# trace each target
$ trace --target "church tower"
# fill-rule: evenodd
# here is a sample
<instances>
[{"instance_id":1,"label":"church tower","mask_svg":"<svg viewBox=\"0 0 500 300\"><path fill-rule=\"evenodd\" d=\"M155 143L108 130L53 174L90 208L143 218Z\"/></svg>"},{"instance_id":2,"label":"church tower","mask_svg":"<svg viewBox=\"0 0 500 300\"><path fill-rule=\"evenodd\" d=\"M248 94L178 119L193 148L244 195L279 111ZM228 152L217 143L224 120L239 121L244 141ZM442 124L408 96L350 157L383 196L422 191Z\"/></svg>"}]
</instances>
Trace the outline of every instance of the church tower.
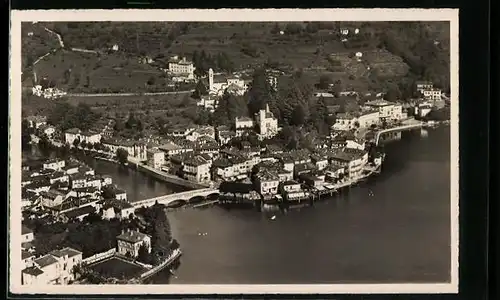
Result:
<instances>
[{"instance_id":1,"label":"church tower","mask_svg":"<svg viewBox=\"0 0 500 300\"><path fill-rule=\"evenodd\" d=\"M213 79L214 75L213 70L211 67L208 72L209 82L209 92L212 92L214 88L213 85Z\"/></svg>"}]
</instances>

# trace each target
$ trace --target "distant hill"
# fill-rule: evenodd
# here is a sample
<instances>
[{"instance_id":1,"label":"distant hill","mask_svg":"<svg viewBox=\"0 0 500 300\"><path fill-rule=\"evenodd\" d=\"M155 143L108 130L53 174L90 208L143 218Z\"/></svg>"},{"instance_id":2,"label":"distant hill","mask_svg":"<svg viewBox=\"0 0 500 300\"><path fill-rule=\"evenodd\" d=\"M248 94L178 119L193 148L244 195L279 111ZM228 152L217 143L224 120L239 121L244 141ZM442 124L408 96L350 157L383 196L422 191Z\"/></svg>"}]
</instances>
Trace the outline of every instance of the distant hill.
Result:
<instances>
[{"instance_id":1,"label":"distant hill","mask_svg":"<svg viewBox=\"0 0 500 300\"><path fill-rule=\"evenodd\" d=\"M79 48L105 52L116 44L122 57L137 57L147 55L155 59L161 59L176 54L191 57L194 51L203 51L209 54L226 53L236 68L245 68L266 63L279 65L292 69L300 69L312 73L329 73L334 78L368 87L403 80L407 82L426 79L434 82L445 90L449 88L450 67L449 56L449 22L313 22L291 23L238 23L232 22L216 23L112 22L74 22L68 23L55 22L51 23L23 24L23 66L26 68L50 47L58 48L57 38L46 33L44 26L62 35L66 48ZM49 64L41 64L36 68L41 72L49 73L46 69L54 66ZM363 54L360 62L355 55L358 51ZM345 36L340 33L344 28L350 32ZM83 60L75 58L75 63ZM119 72L115 76L124 76ZM113 69L115 65L106 67Z\"/></svg>"}]
</instances>

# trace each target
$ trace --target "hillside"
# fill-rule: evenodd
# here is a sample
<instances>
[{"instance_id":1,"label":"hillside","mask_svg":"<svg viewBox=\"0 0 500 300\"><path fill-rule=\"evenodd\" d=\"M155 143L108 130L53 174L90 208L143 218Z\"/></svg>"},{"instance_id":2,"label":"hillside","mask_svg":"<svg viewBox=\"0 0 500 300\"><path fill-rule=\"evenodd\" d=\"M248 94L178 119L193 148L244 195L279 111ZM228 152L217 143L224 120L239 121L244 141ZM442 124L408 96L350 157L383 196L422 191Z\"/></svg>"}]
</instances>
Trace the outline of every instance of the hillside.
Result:
<instances>
[{"instance_id":1,"label":"hillside","mask_svg":"<svg viewBox=\"0 0 500 300\"><path fill-rule=\"evenodd\" d=\"M108 86L116 75L117 80L129 83L130 76L137 76L132 69L150 71L144 66L138 66L131 61L144 54L159 60L174 54L186 55L189 59L195 51L203 51L214 56L223 52L229 57L236 68L245 68L266 63L277 65L287 69L302 69L311 75L327 73L335 80L341 80L353 86L367 88L380 85L384 86L387 80L397 82L402 78L406 82L425 79L430 79L446 90L449 86L449 26L447 22L345 22L261 23L163 23L156 22L140 23L112 22L84 23L58 23L26 24L46 27L60 33L67 48L80 48L101 51L106 51L115 44L119 46L122 59L130 60L130 71L120 71L115 68L119 62L108 63L107 70L95 70L88 66L81 68L92 74L84 76L93 77L94 72L99 74L93 82ZM29 47L38 49L57 42L54 37L44 35L23 43L23 59L27 62L32 62L37 54L24 49ZM51 73L50 68L60 63L51 61L36 67L40 72ZM147 74L137 79L140 84L131 85L130 89L143 89ZM347 41L341 42L340 28L350 29ZM362 61L358 62L354 56L357 51L363 53ZM110 61L116 61L116 58L101 58L101 64ZM53 75L60 81L60 71ZM151 70L151 76L160 76ZM358 34L353 33L356 28L360 29ZM53 42L46 41L51 38Z\"/></svg>"}]
</instances>

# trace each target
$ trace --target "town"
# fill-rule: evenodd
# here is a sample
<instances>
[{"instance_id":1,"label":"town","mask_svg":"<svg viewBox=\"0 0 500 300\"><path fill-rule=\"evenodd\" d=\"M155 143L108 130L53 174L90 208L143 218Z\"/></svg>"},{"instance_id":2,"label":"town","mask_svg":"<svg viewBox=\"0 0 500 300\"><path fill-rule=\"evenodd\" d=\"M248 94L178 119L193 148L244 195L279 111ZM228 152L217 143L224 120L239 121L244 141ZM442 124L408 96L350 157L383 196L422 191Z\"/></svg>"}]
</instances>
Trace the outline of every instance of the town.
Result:
<instances>
[{"instance_id":1,"label":"town","mask_svg":"<svg viewBox=\"0 0 500 300\"><path fill-rule=\"evenodd\" d=\"M65 117L39 114L24 116L22 130L23 148L38 148L44 155L39 159L23 158L22 191L23 226L22 255L22 283L28 285L139 282L173 263L181 254L180 248L169 232L159 237L158 227L170 231L164 210L208 204L235 207L250 207L259 211L281 211L314 204L318 200L332 196L382 171L385 154L379 142L405 130L421 129L449 119L439 113L449 108L450 96L429 81L414 81L414 94L407 99L396 98L391 91L344 89L324 76L311 88L305 84L301 71L290 72L267 66L231 71L199 70L199 58L176 55L168 58L163 70L176 84L183 83L195 89L188 90L198 113L191 124L163 124L153 133L131 134L145 131L140 114L131 111L121 118L95 113L83 103L71 109L81 110L83 128L55 122ZM126 188L117 186L109 175L97 173L81 160L81 155L108 161L138 170L167 183L184 187L186 192L149 199L129 199ZM46 101L59 101L69 94L47 83L36 82L31 94ZM292 82L284 100L278 96L283 81ZM357 51L351 59L357 62L363 61L363 53ZM347 42L349 30L344 29L339 32ZM108 241L100 246L96 239L104 237ZM249 97L248 106L240 103L243 97ZM150 57L140 63L155 63ZM120 46L116 44L109 51L118 51ZM74 238L85 234L97 236Z\"/></svg>"}]
</instances>

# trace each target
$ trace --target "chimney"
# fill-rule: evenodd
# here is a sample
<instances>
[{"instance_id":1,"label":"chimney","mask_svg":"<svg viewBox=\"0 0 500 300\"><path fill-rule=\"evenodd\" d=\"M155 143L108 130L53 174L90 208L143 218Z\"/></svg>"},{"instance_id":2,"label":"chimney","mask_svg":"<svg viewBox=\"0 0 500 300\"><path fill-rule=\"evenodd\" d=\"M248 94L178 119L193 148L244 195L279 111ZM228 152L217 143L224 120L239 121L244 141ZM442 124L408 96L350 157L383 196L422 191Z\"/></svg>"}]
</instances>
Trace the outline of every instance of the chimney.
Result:
<instances>
[{"instance_id":1,"label":"chimney","mask_svg":"<svg viewBox=\"0 0 500 300\"><path fill-rule=\"evenodd\" d=\"M122 229L121 232L122 235L126 232Z\"/></svg>"}]
</instances>

